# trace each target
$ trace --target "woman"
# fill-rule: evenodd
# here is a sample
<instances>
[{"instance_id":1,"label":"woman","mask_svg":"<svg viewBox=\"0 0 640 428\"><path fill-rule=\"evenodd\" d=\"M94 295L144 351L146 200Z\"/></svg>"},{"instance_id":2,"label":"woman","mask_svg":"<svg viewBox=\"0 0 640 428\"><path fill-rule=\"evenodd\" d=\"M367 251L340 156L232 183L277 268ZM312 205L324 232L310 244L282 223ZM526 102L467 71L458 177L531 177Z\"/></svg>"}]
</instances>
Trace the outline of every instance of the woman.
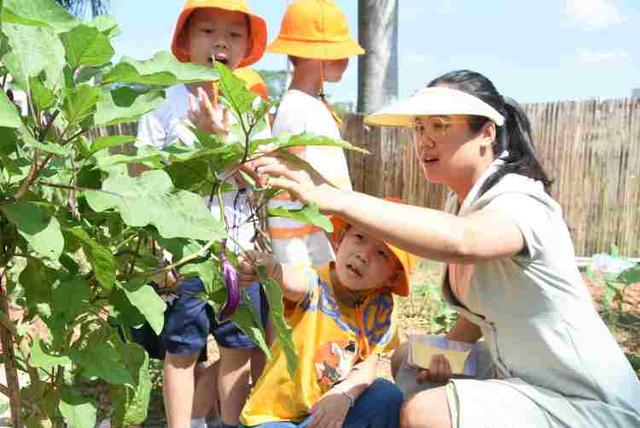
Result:
<instances>
[{"instance_id":1,"label":"woman","mask_svg":"<svg viewBox=\"0 0 640 428\"><path fill-rule=\"evenodd\" d=\"M455 215L425 208L394 204L367 195L335 189L318 176L273 159L257 171L268 176L269 185L286 190L301 201L317 204L324 213L338 215L390 243L418 255L448 263L442 294L461 316L448 338L472 343L483 337L490 351L498 375L492 380L452 379L446 385L418 393L404 404L401 423L408 427L640 427L640 382L596 311L576 266L572 243L559 206L546 192L550 182L535 155L528 118L515 103L502 97L486 77L471 71L455 71L440 77L406 101L402 101L367 118L369 125L413 127L416 154L427 180L447 185L458 199Z\"/></svg>"}]
</instances>

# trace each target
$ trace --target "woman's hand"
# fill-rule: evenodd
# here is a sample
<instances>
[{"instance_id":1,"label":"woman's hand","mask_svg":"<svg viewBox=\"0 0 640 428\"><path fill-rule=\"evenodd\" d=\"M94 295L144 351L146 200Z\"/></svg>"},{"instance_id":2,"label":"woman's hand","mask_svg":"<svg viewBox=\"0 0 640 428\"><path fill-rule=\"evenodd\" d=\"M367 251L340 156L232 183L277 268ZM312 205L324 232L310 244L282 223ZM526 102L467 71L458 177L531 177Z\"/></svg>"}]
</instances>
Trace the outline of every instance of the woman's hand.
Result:
<instances>
[{"instance_id":1,"label":"woman's hand","mask_svg":"<svg viewBox=\"0 0 640 428\"><path fill-rule=\"evenodd\" d=\"M327 181L324 177L302 162L294 164L291 160L287 160L277 157L270 157L266 156L251 162L258 178L257 185L268 186L287 191L291 196L293 200L298 200L306 204L316 204L322 212L331 212L335 210L341 191Z\"/></svg>"},{"instance_id":2,"label":"woman's hand","mask_svg":"<svg viewBox=\"0 0 640 428\"><path fill-rule=\"evenodd\" d=\"M437 354L432 357L429 368L425 370L420 370L416 378L416 381L421 384L426 382L438 384L445 384L453 375L450 364L445 355L441 354Z\"/></svg>"},{"instance_id":3,"label":"woman's hand","mask_svg":"<svg viewBox=\"0 0 640 428\"><path fill-rule=\"evenodd\" d=\"M225 137L229 134L229 114L228 110L217 104L217 98L215 95L212 103L206 92L202 87L197 87L197 97L190 93L188 97L189 110L188 111L188 118L196 127L205 132L212 134L216 134Z\"/></svg>"},{"instance_id":4,"label":"woman's hand","mask_svg":"<svg viewBox=\"0 0 640 428\"><path fill-rule=\"evenodd\" d=\"M277 263L272 255L267 253L250 250L243 255L239 256L237 269L240 285L244 287L252 285L259 279L258 270L259 267L264 267L268 277L275 279L276 281L280 281L282 276L282 267Z\"/></svg>"},{"instance_id":5,"label":"woman's hand","mask_svg":"<svg viewBox=\"0 0 640 428\"><path fill-rule=\"evenodd\" d=\"M323 395L312 407L310 412L312 416L311 421L307 426L309 428L341 428L350 408L351 400L345 395L338 391L332 389Z\"/></svg>"}]
</instances>

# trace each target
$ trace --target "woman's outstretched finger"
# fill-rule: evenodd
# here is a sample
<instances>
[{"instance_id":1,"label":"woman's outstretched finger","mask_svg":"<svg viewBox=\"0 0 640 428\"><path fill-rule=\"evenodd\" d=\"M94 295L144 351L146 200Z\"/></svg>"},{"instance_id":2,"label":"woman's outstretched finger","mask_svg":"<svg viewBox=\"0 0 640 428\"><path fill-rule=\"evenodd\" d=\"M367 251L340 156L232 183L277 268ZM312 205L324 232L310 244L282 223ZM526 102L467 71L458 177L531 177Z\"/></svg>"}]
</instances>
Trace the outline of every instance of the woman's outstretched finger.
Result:
<instances>
[{"instance_id":1,"label":"woman's outstretched finger","mask_svg":"<svg viewBox=\"0 0 640 428\"><path fill-rule=\"evenodd\" d=\"M299 183L303 182L305 179L311 181L306 173L298 170L291 170L288 166L281 163L273 163L259 167L258 172L260 175L264 174L276 178L276 177L283 178Z\"/></svg>"}]
</instances>

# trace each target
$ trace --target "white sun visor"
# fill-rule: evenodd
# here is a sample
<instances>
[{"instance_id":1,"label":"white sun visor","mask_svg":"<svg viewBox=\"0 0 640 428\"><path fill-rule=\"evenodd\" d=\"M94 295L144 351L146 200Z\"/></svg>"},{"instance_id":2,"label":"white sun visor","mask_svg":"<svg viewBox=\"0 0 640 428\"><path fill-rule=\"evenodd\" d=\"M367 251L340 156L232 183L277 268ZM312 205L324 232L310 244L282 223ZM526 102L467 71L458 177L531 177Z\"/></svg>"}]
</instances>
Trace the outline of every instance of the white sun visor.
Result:
<instances>
[{"instance_id":1,"label":"white sun visor","mask_svg":"<svg viewBox=\"0 0 640 428\"><path fill-rule=\"evenodd\" d=\"M443 87L428 87L420 90L408 99L397 102L370 115L365 118L365 124L372 126L399 127L413 127L416 117L439 115L470 115L486 117L491 120L498 126L504 126L504 117L498 111L482 100L472 95L454 89Z\"/></svg>"}]
</instances>

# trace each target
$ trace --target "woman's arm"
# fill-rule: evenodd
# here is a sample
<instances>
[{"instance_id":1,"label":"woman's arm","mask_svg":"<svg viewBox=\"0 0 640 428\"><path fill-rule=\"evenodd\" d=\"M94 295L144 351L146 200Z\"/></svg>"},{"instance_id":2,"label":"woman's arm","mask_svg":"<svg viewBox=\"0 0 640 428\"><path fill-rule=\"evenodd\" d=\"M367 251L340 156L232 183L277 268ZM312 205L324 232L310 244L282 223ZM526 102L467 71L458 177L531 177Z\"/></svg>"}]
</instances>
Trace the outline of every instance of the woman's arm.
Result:
<instances>
[{"instance_id":1,"label":"woman's arm","mask_svg":"<svg viewBox=\"0 0 640 428\"><path fill-rule=\"evenodd\" d=\"M324 213L339 215L352 224L360 226L379 238L422 257L450 263L471 263L513 256L521 252L524 245L523 237L515 222L510 216L495 210L485 209L464 217L460 217L436 210L390 202L361 193L337 189L316 175L309 173L299 166L294 166L280 160L272 161L260 166L258 172L270 176L262 183L289 191L293 197L307 203L316 203Z\"/></svg>"},{"instance_id":2,"label":"woman's arm","mask_svg":"<svg viewBox=\"0 0 640 428\"><path fill-rule=\"evenodd\" d=\"M482 333L479 327L465 318L460 316L456 323L446 335L446 339L461 342L471 343L475 343L482 337Z\"/></svg>"}]
</instances>

